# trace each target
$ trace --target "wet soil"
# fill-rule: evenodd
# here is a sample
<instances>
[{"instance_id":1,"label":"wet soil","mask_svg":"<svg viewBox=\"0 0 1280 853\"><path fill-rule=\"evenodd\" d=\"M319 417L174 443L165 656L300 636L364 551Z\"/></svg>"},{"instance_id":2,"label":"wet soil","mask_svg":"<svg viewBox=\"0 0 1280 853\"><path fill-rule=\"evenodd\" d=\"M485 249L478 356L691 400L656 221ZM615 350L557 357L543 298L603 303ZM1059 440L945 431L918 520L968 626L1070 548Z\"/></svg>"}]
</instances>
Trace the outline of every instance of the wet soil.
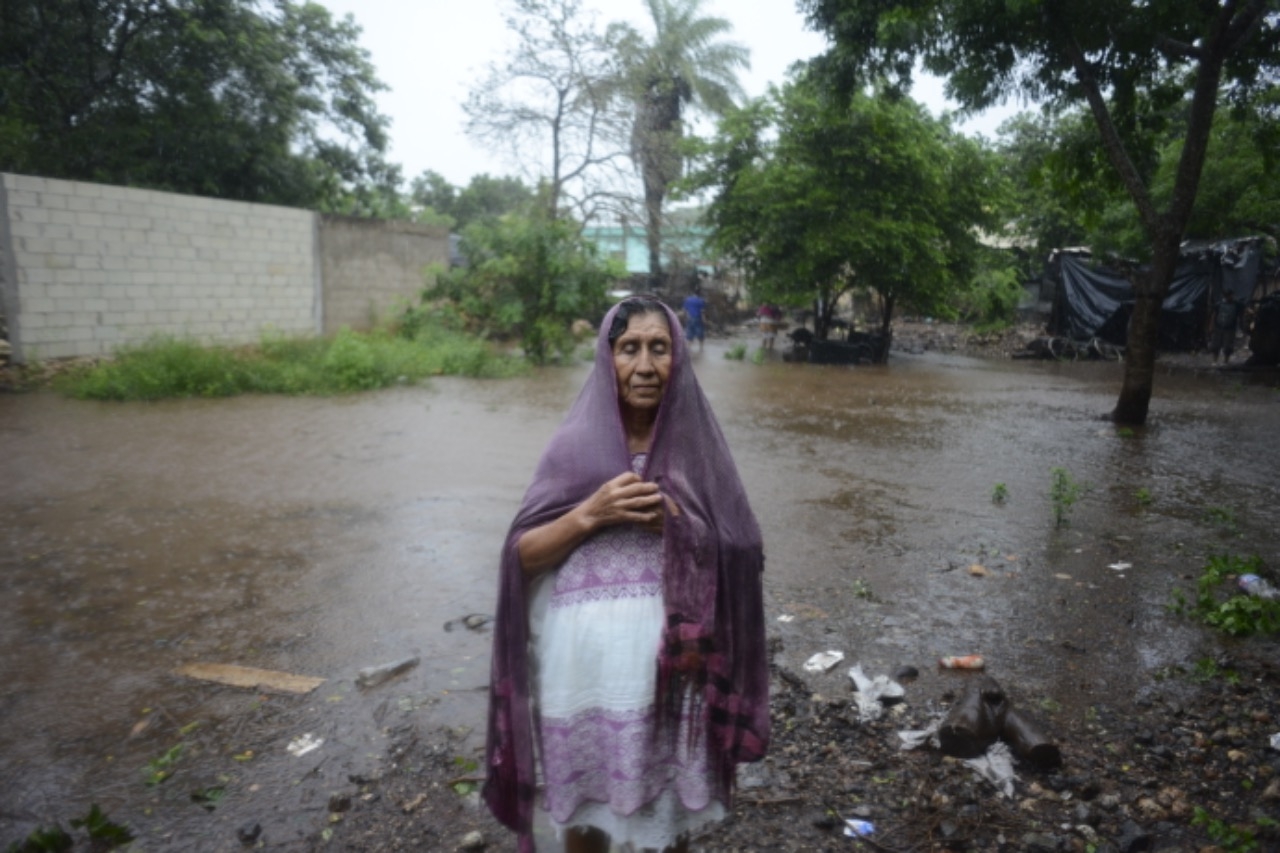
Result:
<instances>
[{"instance_id":1,"label":"wet soil","mask_svg":"<svg viewBox=\"0 0 1280 853\"><path fill-rule=\"evenodd\" d=\"M695 843L702 850L1172 850L1231 849L1230 828L1278 812L1280 756L1267 745L1279 726L1275 639L1227 640L1168 609L1174 589L1190 589L1208 553L1258 554L1272 573L1280 563L1276 377L1161 368L1149 427L1121 432L1099 418L1113 404L1121 369L1112 363L1042 364L903 350L886 367L832 368L723 360L731 339L710 341L695 365L734 451L766 536L768 629L774 654L774 747L765 762L744 771L733 820ZM451 381L336 400L261 398L123 405L76 403L46 392L0 396L0 692L0 845L84 815L94 803L135 833L137 850L449 850L480 843L505 851L515 844L480 808L474 791L482 738L489 633L457 620L491 610L497 547L545 442L576 393L586 368L578 365L508 382ZM1062 746L1064 765L1051 773L1022 767L1011 799L935 750L901 751L896 734L942 715L969 676L933 666L939 655L983 653L989 674ZM234 663L327 678L305 697L191 681L173 670L188 661ZM916 666L903 703L877 723L856 721L846 668L856 661L871 675ZM1062 525L1055 524L1048 488L1050 467L1064 467L1086 488ZM420 665L377 688L356 687L359 668L418 654ZM811 653L841 649L846 664L819 675L802 670ZM860 842L841 837L837 817L870 819L878 834ZM298 757L287 748L304 733L323 743Z\"/></svg>"}]
</instances>

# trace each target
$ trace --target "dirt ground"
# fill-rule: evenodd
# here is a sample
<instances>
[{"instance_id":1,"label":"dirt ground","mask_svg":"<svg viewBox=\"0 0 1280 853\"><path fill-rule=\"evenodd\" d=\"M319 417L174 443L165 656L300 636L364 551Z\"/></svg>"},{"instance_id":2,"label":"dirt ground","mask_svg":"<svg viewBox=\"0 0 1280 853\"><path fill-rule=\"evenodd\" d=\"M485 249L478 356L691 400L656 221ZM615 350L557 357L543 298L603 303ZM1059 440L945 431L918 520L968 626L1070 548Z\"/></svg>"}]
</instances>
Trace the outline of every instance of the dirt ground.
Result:
<instances>
[{"instance_id":1,"label":"dirt ground","mask_svg":"<svg viewBox=\"0 0 1280 853\"><path fill-rule=\"evenodd\" d=\"M1279 669L1267 655L1242 649L1239 657L1218 662L1220 677L1173 671L1157 695L1135 703L1123 696L1076 724L1055 722L1051 735L1064 756L1060 769L1040 770L1018 764L1015 795L1005 798L964 764L933 749L902 750L897 731L923 728L944 708L913 702L910 682L904 682L908 700L878 721L860 723L848 689L819 693L807 675L775 667L772 689L774 743L763 763L743 768L732 818L694 843L694 849L709 851L1122 851L1231 851L1280 849L1280 833L1260 819L1280 811L1280 756L1266 746L1280 716ZM473 775L459 770L456 731L423 731L408 725L394 732L388 771L377 779L353 779L347 793L331 801L331 823L313 837L318 848L328 832L329 848L348 850L514 850L513 837L478 804ZM875 835L857 840L843 837L843 819L870 820ZM1200 808L1212 809L1213 819L1198 817ZM959 675L953 698L963 689Z\"/></svg>"}]
</instances>

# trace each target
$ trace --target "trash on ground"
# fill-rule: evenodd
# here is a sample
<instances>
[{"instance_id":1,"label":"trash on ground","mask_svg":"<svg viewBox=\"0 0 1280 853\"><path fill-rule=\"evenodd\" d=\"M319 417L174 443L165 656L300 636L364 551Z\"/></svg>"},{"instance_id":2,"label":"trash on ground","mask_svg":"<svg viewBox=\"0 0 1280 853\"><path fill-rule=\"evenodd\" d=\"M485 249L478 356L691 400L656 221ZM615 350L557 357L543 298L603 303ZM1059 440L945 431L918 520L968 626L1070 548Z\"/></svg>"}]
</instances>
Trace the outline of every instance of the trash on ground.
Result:
<instances>
[{"instance_id":1,"label":"trash on ground","mask_svg":"<svg viewBox=\"0 0 1280 853\"><path fill-rule=\"evenodd\" d=\"M814 654L804 663L803 668L809 672L827 672L844 659L844 653L836 650L828 650L830 651Z\"/></svg>"},{"instance_id":2,"label":"trash on ground","mask_svg":"<svg viewBox=\"0 0 1280 853\"><path fill-rule=\"evenodd\" d=\"M1271 585L1268 581L1255 574L1242 574L1238 580L1238 585L1246 594L1265 599L1274 599L1280 596L1280 590Z\"/></svg>"},{"instance_id":3,"label":"trash on ground","mask_svg":"<svg viewBox=\"0 0 1280 853\"><path fill-rule=\"evenodd\" d=\"M874 824L869 821L857 819L846 819L844 833L845 837L863 837L872 835L875 831Z\"/></svg>"},{"instance_id":4,"label":"trash on ground","mask_svg":"<svg viewBox=\"0 0 1280 853\"><path fill-rule=\"evenodd\" d=\"M879 675L873 678L868 678L863 671L859 662L849 669L849 675L853 682L857 693L854 699L859 712L860 721L866 723L877 719L882 715L884 706L901 701L905 695L905 689L885 675Z\"/></svg>"},{"instance_id":5,"label":"trash on ground","mask_svg":"<svg viewBox=\"0 0 1280 853\"><path fill-rule=\"evenodd\" d=\"M1123 561L1110 564L1109 563L1108 568L1116 571L1125 571L1132 568L1132 563Z\"/></svg>"},{"instance_id":6,"label":"trash on ground","mask_svg":"<svg viewBox=\"0 0 1280 853\"><path fill-rule=\"evenodd\" d=\"M1012 756L1043 770L1061 766L1060 748L1045 737L1028 717L1013 709L999 684L985 675L968 682L964 693L944 718L921 730L905 730L897 732L904 750L927 746L937 748L945 754L962 759L983 778L988 780L1007 796L1011 796L1015 778L1011 761Z\"/></svg>"},{"instance_id":7,"label":"trash on ground","mask_svg":"<svg viewBox=\"0 0 1280 853\"><path fill-rule=\"evenodd\" d=\"M794 621L795 616L790 614L783 614L778 617L776 621L787 623Z\"/></svg>"},{"instance_id":8,"label":"trash on ground","mask_svg":"<svg viewBox=\"0 0 1280 853\"><path fill-rule=\"evenodd\" d=\"M985 662L982 656L977 654L969 654L971 655L953 656L945 656L939 660L939 666L943 668L950 669L980 670L984 668Z\"/></svg>"},{"instance_id":9,"label":"trash on ground","mask_svg":"<svg viewBox=\"0 0 1280 853\"><path fill-rule=\"evenodd\" d=\"M939 729L938 736L940 749L946 754L961 758L973 758L985 752L998 740L1002 740L1010 746L1017 758L1041 768L1052 768L1061 765L1061 751L1022 713L1012 708L1000 685L992 678L985 675L968 683L963 694L952 707Z\"/></svg>"},{"instance_id":10,"label":"trash on ground","mask_svg":"<svg viewBox=\"0 0 1280 853\"><path fill-rule=\"evenodd\" d=\"M415 656L379 665L363 668L358 671L355 680L356 685L363 689L369 689L377 686L401 674L418 665L420 661L420 657Z\"/></svg>"},{"instance_id":11,"label":"trash on ground","mask_svg":"<svg viewBox=\"0 0 1280 853\"><path fill-rule=\"evenodd\" d=\"M288 752L296 757L300 757L318 748L323 744L324 740L309 733L306 733L291 740L286 748Z\"/></svg>"},{"instance_id":12,"label":"trash on ground","mask_svg":"<svg viewBox=\"0 0 1280 853\"><path fill-rule=\"evenodd\" d=\"M239 687L296 694L308 694L327 679L228 664L202 663L191 663L179 667L173 672L182 676Z\"/></svg>"},{"instance_id":13,"label":"trash on ground","mask_svg":"<svg viewBox=\"0 0 1280 853\"><path fill-rule=\"evenodd\" d=\"M968 569L968 574L972 576L981 577L985 577L989 575L989 572L987 568L980 564L977 563L969 565Z\"/></svg>"},{"instance_id":14,"label":"trash on ground","mask_svg":"<svg viewBox=\"0 0 1280 853\"><path fill-rule=\"evenodd\" d=\"M1271 735L1270 740L1270 746L1272 750L1280 751L1280 733L1276 733Z\"/></svg>"},{"instance_id":15,"label":"trash on ground","mask_svg":"<svg viewBox=\"0 0 1280 853\"><path fill-rule=\"evenodd\" d=\"M1000 686L987 675L968 683L963 693L952 706L938 732L940 747L945 754L960 758L971 758L981 755L999 738L1008 707L1008 703Z\"/></svg>"},{"instance_id":16,"label":"trash on ground","mask_svg":"<svg viewBox=\"0 0 1280 853\"><path fill-rule=\"evenodd\" d=\"M988 781L1006 798L1012 798L1016 779L1009 746L1002 742L996 742L984 754L964 761L978 776Z\"/></svg>"}]
</instances>

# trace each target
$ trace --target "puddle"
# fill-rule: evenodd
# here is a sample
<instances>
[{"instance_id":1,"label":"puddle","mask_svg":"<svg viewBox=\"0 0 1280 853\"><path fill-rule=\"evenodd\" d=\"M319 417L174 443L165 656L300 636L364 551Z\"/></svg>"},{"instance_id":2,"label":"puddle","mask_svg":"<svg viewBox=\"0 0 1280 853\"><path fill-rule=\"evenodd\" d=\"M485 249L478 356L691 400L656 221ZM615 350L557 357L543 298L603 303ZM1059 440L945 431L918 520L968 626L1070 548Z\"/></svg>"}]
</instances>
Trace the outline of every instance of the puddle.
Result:
<instances>
[{"instance_id":1,"label":"puddle","mask_svg":"<svg viewBox=\"0 0 1280 853\"><path fill-rule=\"evenodd\" d=\"M490 635L456 620L492 611L497 550L542 447L576 394L587 368L578 366L512 381L437 380L429 386L336 399L247 398L120 405L75 402L47 393L0 397L0 585L0 803L0 845L21 839L33 826L82 816L93 802L140 834L146 849L227 849L237 827L271 819L273 846L314 831L329 796L351 776L378 771L388 730L411 722L477 728L484 710ZM1203 376L1160 375L1149 428L1131 436L1101 421L1119 386L1119 365L985 362L937 356L897 357L889 367L849 369L726 361L713 342L696 366L732 447L766 537L769 630L783 639L783 662L797 671L813 652L838 649L872 675L912 663L924 673L907 696L937 696L952 676L931 667L943 655L982 653L989 671L1021 696L1073 710L1135 694L1157 668L1201 655L1205 635L1165 611L1173 585L1196 573L1206 550L1231 550L1277 560L1277 391ZM230 663L326 678L302 700L192 681L171 672L189 662ZM1052 467L1063 467L1086 489L1064 527L1055 527L1048 486ZM359 669L413 656L421 665L372 691L354 686ZM177 743L187 744L170 780L148 787L147 768ZM324 742L300 758L288 754L287 743L306 733ZM1008 490L1002 506L990 500L997 482ZM823 676L844 687L842 666Z\"/></svg>"}]
</instances>

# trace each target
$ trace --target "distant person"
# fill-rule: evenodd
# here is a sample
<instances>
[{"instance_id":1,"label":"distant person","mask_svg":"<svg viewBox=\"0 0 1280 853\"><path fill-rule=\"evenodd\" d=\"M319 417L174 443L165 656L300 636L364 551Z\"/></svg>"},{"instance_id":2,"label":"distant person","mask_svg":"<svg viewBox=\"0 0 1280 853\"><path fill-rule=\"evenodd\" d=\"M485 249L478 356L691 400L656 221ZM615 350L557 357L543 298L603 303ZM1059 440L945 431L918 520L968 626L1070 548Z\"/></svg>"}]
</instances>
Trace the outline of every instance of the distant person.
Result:
<instances>
[{"instance_id":1,"label":"distant person","mask_svg":"<svg viewBox=\"0 0 1280 853\"><path fill-rule=\"evenodd\" d=\"M1223 364L1229 363L1234 347L1235 336L1241 320L1241 305L1236 301L1234 293L1226 288L1222 299L1214 308L1212 318L1213 322L1210 345L1214 363L1218 364L1219 352L1223 355Z\"/></svg>"},{"instance_id":2,"label":"distant person","mask_svg":"<svg viewBox=\"0 0 1280 853\"><path fill-rule=\"evenodd\" d=\"M778 306L770 302L764 302L758 310L757 314L760 332L762 336L762 349L773 351L777 332L782 316L782 312Z\"/></svg>"},{"instance_id":3,"label":"distant person","mask_svg":"<svg viewBox=\"0 0 1280 853\"><path fill-rule=\"evenodd\" d=\"M691 342L697 340L699 351L703 348L705 338L705 331L704 314L707 304L705 299L701 296L699 291L696 289L685 298L682 306L687 318L686 331L686 337Z\"/></svg>"}]
</instances>

